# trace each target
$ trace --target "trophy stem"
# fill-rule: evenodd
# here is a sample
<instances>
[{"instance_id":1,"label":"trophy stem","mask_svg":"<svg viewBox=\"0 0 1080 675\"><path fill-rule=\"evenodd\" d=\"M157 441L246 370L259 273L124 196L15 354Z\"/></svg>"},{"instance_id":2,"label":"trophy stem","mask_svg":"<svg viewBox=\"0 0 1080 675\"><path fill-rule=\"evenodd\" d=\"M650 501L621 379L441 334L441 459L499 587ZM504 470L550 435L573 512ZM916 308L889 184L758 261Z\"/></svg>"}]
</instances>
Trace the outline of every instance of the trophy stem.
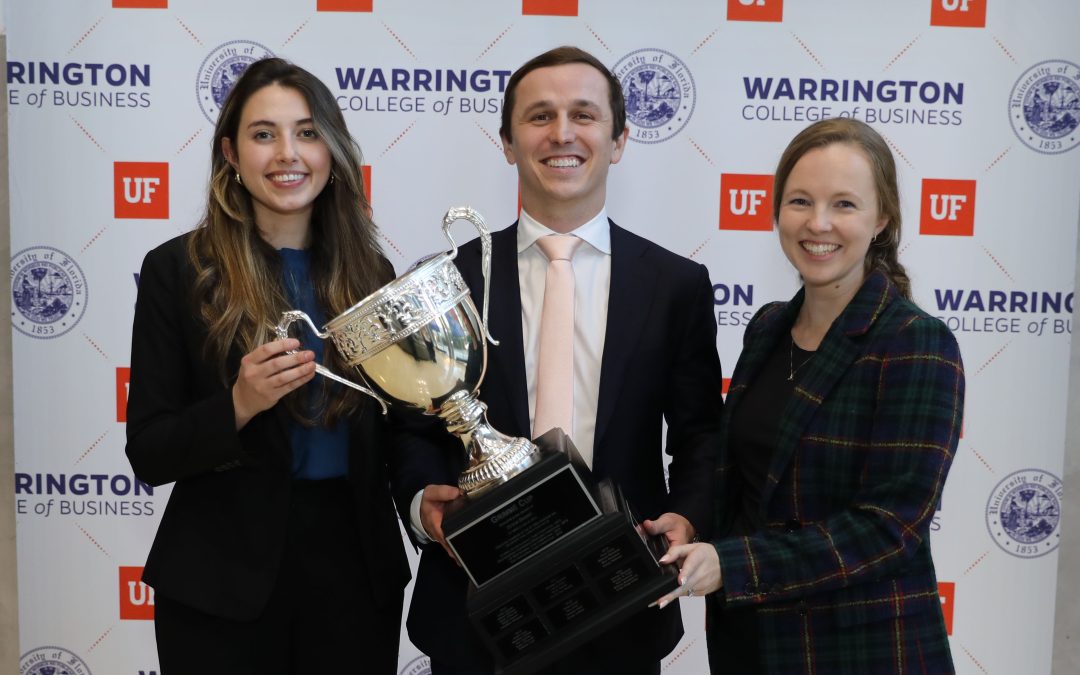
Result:
<instances>
[{"instance_id":1,"label":"trophy stem","mask_svg":"<svg viewBox=\"0 0 1080 675\"><path fill-rule=\"evenodd\" d=\"M538 462L541 455L538 447L526 439L507 436L493 429L486 420L486 405L478 400L473 393L462 391L456 393L442 405L438 416L444 421L448 430L463 442L468 456L468 466L459 478L459 487L467 496L475 496L490 488L505 482Z\"/></svg>"}]
</instances>

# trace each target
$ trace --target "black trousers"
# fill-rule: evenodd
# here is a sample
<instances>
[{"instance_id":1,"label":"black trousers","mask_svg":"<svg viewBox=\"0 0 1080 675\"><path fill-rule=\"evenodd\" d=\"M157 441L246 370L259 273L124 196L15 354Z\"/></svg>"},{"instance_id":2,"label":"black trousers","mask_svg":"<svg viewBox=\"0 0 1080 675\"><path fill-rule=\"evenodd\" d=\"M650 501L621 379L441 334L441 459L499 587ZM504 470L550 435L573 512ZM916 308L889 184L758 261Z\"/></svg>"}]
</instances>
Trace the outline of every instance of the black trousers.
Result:
<instances>
[{"instance_id":1,"label":"black trousers","mask_svg":"<svg viewBox=\"0 0 1080 675\"><path fill-rule=\"evenodd\" d=\"M660 663L641 664L629 670L622 668L615 670L608 668L598 670L594 664L587 664L567 661L540 670L538 675L594 675L605 672L613 675L659 675L661 671ZM492 671L483 669L457 668L433 661L431 661L431 675L491 675Z\"/></svg>"},{"instance_id":2,"label":"black trousers","mask_svg":"<svg viewBox=\"0 0 1080 675\"><path fill-rule=\"evenodd\" d=\"M607 669L597 670L594 664L587 664L565 661L541 670L538 675L593 675L606 672L614 675L617 671L618 675L660 675L660 663L639 664L636 668L629 670L621 668L617 670ZM431 675L491 675L491 670L459 668L431 661Z\"/></svg>"},{"instance_id":3,"label":"black trousers","mask_svg":"<svg viewBox=\"0 0 1080 675\"><path fill-rule=\"evenodd\" d=\"M380 545L363 537L348 484L342 479L294 482L286 545L278 579L265 611L254 621L240 622L199 612L177 599L155 596L155 629L161 675L309 675L314 672L396 675L403 598L385 607L375 607L362 547Z\"/></svg>"},{"instance_id":4,"label":"black trousers","mask_svg":"<svg viewBox=\"0 0 1080 675\"><path fill-rule=\"evenodd\" d=\"M538 675L659 675L661 671L661 664L657 662L631 662L622 658L618 650L611 644L599 644L593 643L574 651L567 657L538 671ZM460 667L431 660L431 675L492 675L494 667Z\"/></svg>"}]
</instances>

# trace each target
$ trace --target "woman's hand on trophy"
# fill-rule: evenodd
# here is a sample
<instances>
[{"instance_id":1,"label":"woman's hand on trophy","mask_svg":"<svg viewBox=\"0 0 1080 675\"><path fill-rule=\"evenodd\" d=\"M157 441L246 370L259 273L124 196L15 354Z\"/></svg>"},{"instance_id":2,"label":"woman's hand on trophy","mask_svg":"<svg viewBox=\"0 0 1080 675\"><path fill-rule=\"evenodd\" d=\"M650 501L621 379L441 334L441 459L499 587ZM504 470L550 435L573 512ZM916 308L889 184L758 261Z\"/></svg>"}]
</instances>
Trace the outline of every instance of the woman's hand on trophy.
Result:
<instances>
[{"instance_id":1,"label":"woman's hand on trophy","mask_svg":"<svg viewBox=\"0 0 1080 675\"><path fill-rule=\"evenodd\" d=\"M460 565L446 541L442 528L442 522L449 504L461 497L461 490L455 486L445 485L428 485L424 489L420 505L420 514L421 524L428 537L439 542L450 558Z\"/></svg>"},{"instance_id":2,"label":"woman's hand on trophy","mask_svg":"<svg viewBox=\"0 0 1080 675\"><path fill-rule=\"evenodd\" d=\"M662 535L666 538L669 547L690 543L694 540L695 530L692 524L682 515L672 512L668 512L661 515L655 520L644 520L642 524L648 534L653 536Z\"/></svg>"},{"instance_id":3,"label":"woman's hand on trophy","mask_svg":"<svg viewBox=\"0 0 1080 675\"><path fill-rule=\"evenodd\" d=\"M232 388L232 395L237 430L241 429L256 415L274 406L282 397L309 382L315 374L314 352L308 350L286 353L300 348L300 342L292 337L266 343L257 347L241 359L238 377Z\"/></svg>"},{"instance_id":4,"label":"woman's hand on trophy","mask_svg":"<svg viewBox=\"0 0 1080 675\"><path fill-rule=\"evenodd\" d=\"M711 543L704 542L671 547L659 561L662 564L676 564L679 568L678 581L679 587L658 599L654 604L662 608L678 597L684 595L688 597L705 595L719 590L722 586L722 575L717 551Z\"/></svg>"}]
</instances>

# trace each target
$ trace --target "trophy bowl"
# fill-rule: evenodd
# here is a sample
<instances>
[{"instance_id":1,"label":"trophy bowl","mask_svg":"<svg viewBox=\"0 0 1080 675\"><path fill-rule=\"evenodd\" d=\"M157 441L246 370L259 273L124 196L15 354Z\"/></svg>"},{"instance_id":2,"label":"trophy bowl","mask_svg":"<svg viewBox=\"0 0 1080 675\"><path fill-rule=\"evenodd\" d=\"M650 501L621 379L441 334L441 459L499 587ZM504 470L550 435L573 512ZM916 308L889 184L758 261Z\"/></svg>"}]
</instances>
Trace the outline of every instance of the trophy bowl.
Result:
<instances>
[{"instance_id":1,"label":"trophy bowl","mask_svg":"<svg viewBox=\"0 0 1080 675\"><path fill-rule=\"evenodd\" d=\"M288 326L298 320L305 321L320 339L331 339L346 362L353 368L365 386L339 376L318 363L316 372L377 399L386 414L388 404L439 417L464 444L470 461L459 479L459 486L466 495L476 495L505 482L539 461L539 449L531 441L499 433L486 422L486 407L476 396L485 373L487 356L485 340L498 344L487 331L487 304L491 249L490 233L481 215L469 207L450 208L443 220L443 230L453 250L424 258L400 276L317 329L306 314L295 309L284 313L275 331L280 338L288 335ZM480 231L484 266L485 302L483 319L479 314L467 286L453 262L458 249L448 229L458 219L470 220Z\"/></svg>"}]
</instances>

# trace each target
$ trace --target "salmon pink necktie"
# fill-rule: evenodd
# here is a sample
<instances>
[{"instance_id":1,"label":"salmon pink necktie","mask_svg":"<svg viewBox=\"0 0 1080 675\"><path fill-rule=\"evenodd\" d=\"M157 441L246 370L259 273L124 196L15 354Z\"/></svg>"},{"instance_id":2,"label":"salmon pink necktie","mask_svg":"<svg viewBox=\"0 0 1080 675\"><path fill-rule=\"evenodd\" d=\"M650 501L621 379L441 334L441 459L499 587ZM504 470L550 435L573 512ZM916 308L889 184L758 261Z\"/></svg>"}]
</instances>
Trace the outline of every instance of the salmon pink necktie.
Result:
<instances>
[{"instance_id":1,"label":"salmon pink necktie","mask_svg":"<svg viewBox=\"0 0 1080 675\"><path fill-rule=\"evenodd\" d=\"M569 435L572 431L573 411L573 392L574 290L575 282L571 258L582 240L574 235L548 235L538 239L536 243L549 261L547 268L539 337L536 404L533 430L536 437L557 426Z\"/></svg>"}]
</instances>

